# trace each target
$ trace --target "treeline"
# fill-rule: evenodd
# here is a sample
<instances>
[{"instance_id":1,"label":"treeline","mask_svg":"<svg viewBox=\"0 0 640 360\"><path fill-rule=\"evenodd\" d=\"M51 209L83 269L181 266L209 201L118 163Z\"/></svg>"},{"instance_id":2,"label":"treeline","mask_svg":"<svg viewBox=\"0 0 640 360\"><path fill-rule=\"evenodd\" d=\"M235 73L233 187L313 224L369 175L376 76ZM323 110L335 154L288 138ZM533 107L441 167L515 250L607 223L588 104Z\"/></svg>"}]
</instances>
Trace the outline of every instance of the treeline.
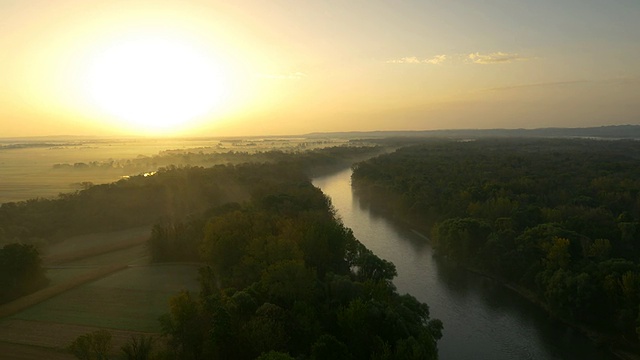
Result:
<instances>
[{"instance_id":1,"label":"treeline","mask_svg":"<svg viewBox=\"0 0 640 360\"><path fill-rule=\"evenodd\" d=\"M300 170L283 164L255 164L233 168L250 193L247 202L225 204L183 221L165 221L154 226L150 243L152 254L156 261L197 260L206 264L201 270L201 294L182 293L171 300L170 313L160 320L168 339L167 353L170 358L191 359L398 359L435 359L442 326L439 321L430 319L428 307L409 295L398 295L391 281L396 274L394 265L377 257L360 243L336 218L329 199L313 186L307 176Z\"/></svg>"},{"instance_id":2,"label":"treeline","mask_svg":"<svg viewBox=\"0 0 640 360\"><path fill-rule=\"evenodd\" d=\"M267 150L258 148L257 150L231 150L217 149L212 153L210 149L172 150L166 150L152 156L141 156L131 159L113 159L97 161L52 164L52 170L56 172L66 172L71 171L81 173L106 173L121 176L155 171L159 168L175 166L202 167L210 167L215 165L238 164L250 162L271 162L288 161L297 156L305 157L312 153L317 155L322 154L326 156L342 156L346 155L345 149L350 149L352 157L358 150L362 151L366 149L371 150L371 146L363 147L357 147L356 146L337 146L313 150L304 150L304 147L294 147L277 150Z\"/></svg>"},{"instance_id":3,"label":"treeline","mask_svg":"<svg viewBox=\"0 0 640 360\"><path fill-rule=\"evenodd\" d=\"M636 344L640 335L640 143L636 141L608 141L557 139L486 139L464 142L433 140L421 145L409 147L354 165L353 185L363 198L421 229L431 229L433 246L439 254L512 284L531 294L554 314L573 323L581 324Z\"/></svg>"},{"instance_id":4,"label":"treeline","mask_svg":"<svg viewBox=\"0 0 640 360\"><path fill-rule=\"evenodd\" d=\"M58 198L51 199L39 198L25 201L0 204L0 242L26 242L35 243L80 234L116 230L155 223L162 218L180 218L193 213L197 214L212 206L234 201L242 201L247 197L247 193L234 166L219 165L211 167L169 165L159 168L151 177L148 173L134 176L109 184L95 185L88 183L82 183L84 189L73 193L60 194ZM276 151L252 155L236 153L235 164L250 163L283 163L295 170L303 170L308 173L331 171L373 154L380 150L372 147L336 147L298 153L287 153Z\"/></svg>"}]
</instances>

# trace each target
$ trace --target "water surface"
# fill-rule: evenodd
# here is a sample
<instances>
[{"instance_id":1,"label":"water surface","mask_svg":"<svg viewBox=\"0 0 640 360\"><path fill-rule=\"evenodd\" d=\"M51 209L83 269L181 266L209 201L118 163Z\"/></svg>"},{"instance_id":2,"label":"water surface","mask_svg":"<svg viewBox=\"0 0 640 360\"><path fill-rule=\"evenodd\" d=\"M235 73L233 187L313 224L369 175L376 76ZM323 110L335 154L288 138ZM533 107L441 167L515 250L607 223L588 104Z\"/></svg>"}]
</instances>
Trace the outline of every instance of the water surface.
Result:
<instances>
[{"instance_id":1,"label":"water surface","mask_svg":"<svg viewBox=\"0 0 640 360\"><path fill-rule=\"evenodd\" d=\"M529 359L612 359L610 355L598 349L584 336L552 319L543 311L509 290L489 279L456 267L442 263L432 256L433 252L426 239L421 235L378 214L363 203L353 194L350 181L351 169L331 175L314 179L314 184L330 197L334 206L345 225L353 230L355 236L378 256L395 263L399 276L393 281L400 293L409 293L430 306L432 318L440 318L444 324L444 336L438 343L440 359L447 360L470 359L486 360Z\"/></svg>"}]
</instances>

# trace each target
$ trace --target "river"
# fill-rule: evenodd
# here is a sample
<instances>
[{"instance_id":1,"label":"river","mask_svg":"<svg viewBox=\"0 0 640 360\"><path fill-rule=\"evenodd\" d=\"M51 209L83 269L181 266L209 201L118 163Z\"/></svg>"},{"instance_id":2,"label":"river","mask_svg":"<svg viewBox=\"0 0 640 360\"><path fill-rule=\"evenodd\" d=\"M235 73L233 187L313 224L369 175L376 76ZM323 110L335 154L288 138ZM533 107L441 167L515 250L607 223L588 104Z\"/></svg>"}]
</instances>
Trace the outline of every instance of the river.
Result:
<instances>
[{"instance_id":1,"label":"river","mask_svg":"<svg viewBox=\"0 0 640 360\"><path fill-rule=\"evenodd\" d=\"M455 360L472 359L476 360L547 359L613 359L611 355L599 349L585 337L561 323L552 319L542 310L496 282L479 275L442 262L432 256L433 252L425 237L384 217L360 202L351 189L351 170L345 170L338 173L313 179L313 183L331 198L338 215L346 226L352 229L356 238L380 257L394 263L399 273L394 283L400 293L408 293L429 305L432 318L438 318L444 322L444 335L438 344L440 360Z\"/></svg>"}]
</instances>

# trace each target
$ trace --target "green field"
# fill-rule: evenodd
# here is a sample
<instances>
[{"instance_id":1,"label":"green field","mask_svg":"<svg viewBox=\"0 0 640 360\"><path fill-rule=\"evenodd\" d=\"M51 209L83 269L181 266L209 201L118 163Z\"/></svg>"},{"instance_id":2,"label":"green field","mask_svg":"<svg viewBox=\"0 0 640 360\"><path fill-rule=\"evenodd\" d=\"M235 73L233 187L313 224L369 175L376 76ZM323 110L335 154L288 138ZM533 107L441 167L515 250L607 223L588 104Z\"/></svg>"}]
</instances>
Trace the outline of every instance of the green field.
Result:
<instances>
[{"instance_id":1,"label":"green field","mask_svg":"<svg viewBox=\"0 0 640 360\"><path fill-rule=\"evenodd\" d=\"M50 286L32 295L38 297L40 302L25 308L23 303L30 297L24 297L4 307L18 310L4 312L12 315L0 319L0 360L3 352L17 352L20 359L39 359L44 358L71 359L63 350L77 337L104 327L113 334L114 349L118 349L134 335L141 333L159 333L161 329L158 318L169 311L169 299L182 290L198 291L198 264L151 264L146 243L140 241L149 232L149 228L135 228L127 230L83 235L70 238L52 245L49 251L50 259L62 261L45 262ZM62 292L54 291L52 297L50 289L65 288ZM110 269L116 270L105 277L105 270ZM113 250L113 245L119 245L125 247ZM125 268L118 271L118 266Z\"/></svg>"},{"instance_id":2,"label":"green field","mask_svg":"<svg viewBox=\"0 0 640 360\"><path fill-rule=\"evenodd\" d=\"M51 257L63 255L65 256L74 253L81 253L97 248L101 248L118 244L125 244L141 237L148 237L150 234L150 227L146 226L116 231L88 234L70 237L52 244L47 247L42 255L46 257L51 256Z\"/></svg>"},{"instance_id":3,"label":"green field","mask_svg":"<svg viewBox=\"0 0 640 360\"><path fill-rule=\"evenodd\" d=\"M197 265L175 265L161 265L133 266L114 274L63 293L12 316L11 319L79 325L144 332L160 332L158 317L167 312L169 299L181 290L198 291Z\"/></svg>"}]
</instances>

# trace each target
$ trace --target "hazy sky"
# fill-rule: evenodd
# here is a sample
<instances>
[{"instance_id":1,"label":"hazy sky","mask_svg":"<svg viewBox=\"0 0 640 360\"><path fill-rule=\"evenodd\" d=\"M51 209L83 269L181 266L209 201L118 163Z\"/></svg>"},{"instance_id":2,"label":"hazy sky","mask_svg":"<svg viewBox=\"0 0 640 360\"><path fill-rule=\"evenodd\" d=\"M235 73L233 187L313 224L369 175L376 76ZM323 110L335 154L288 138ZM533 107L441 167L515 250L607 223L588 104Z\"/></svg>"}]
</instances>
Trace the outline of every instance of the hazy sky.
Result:
<instances>
[{"instance_id":1,"label":"hazy sky","mask_svg":"<svg viewBox=\"0 0 640 360\"><path fill-rule=\"evenodd\" d=\"M451 128L528 128L558 126L593 126L611 124L640 124L640 0L339 0L129 1L43 0L0 0L0 137L43 135L122 134L192 134L205 136L297 134L320 131L383 130L421 130Z\"/></svg>"}]
</instances>

